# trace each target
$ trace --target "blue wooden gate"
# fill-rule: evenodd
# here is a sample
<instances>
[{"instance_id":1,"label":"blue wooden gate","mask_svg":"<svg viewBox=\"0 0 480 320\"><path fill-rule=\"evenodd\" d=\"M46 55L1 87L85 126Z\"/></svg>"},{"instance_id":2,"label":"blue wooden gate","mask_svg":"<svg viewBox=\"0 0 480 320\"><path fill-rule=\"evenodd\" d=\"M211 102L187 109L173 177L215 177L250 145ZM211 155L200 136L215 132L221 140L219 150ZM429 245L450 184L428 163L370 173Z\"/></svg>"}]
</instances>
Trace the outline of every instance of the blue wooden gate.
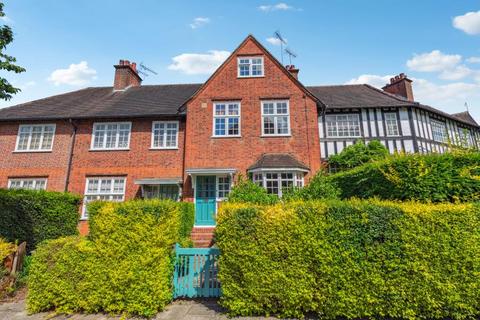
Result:
<instances>
[{"instance_id":1,"label":"blue wooden gate","mask_svg":"<svg viewBox=\"0 0 480 320\"><path fill-rule=\"evenodd\" d=\"M218 248L183 248L176 244L176 259L174 275L174 298L183 297L191 298L204 297L220 297L220 284L218 278L218 258L220 253Z\"/></svg>"}]
</instances>

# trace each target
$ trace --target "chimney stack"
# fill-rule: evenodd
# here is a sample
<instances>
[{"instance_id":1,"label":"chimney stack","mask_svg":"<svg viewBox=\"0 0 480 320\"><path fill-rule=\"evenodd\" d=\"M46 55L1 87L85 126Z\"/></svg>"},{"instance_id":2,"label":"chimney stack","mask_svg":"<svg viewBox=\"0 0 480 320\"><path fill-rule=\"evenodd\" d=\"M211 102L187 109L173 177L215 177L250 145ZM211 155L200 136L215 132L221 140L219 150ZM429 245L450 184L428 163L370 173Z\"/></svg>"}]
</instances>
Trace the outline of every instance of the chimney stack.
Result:
<instances>
[{"instance_id":1,"label":"chimney stack","mask_svg":"<svg viewBox=\"0 0 480 320\"><path fill-rule=\"evenodd\" d=\"M298 76L299 70L297 67L296 69L294 65L288 65L284 68L286 68L294 78L298 80Z\"/></svg>"},{"instance_id":2,"label":"chimney stack","mask_svg":"<svg viewBox=\"0 0 480 320\"><path fill-rule=\"evenodd\" d=\"M120 90L124 90L130 87L140 86L142 80L138 74L136 66L136 63L132 62L131 64L129 60L120 60L118 65L114 65L115 69L114 86L114 91Z\"/></svg>"},{"instance_id":3,"label":"chimney stack","mask_svg":"<svg viewBox=\"0 0 480 320\"><path fill-rule=\"evenodd\" d=\"M412 85L412 81L404 73L400 73L400 74L390 79L390 83L386 85L382 88L384 91L392 94L401 96L405 98L409 101L414 102L414 99Z\"/></svg>"}]
</instances>

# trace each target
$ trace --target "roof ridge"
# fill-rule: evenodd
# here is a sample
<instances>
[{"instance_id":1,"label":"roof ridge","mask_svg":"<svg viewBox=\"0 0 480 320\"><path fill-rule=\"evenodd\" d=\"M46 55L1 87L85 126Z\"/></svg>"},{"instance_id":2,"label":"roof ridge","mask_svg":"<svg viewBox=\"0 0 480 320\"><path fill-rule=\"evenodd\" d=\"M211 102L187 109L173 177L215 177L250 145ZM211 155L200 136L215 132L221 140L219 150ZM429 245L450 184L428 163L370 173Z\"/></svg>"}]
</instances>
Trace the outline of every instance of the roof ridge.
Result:
<instances>
[{"instance_id":1,"label":"roof ridge","mask_svg":"<svg viewBox=\"0 0 480 320\"><path fill-rule=\"evenodd\" d=\"M390 93L375 87L369 84L366 83L362 85L370 89L383 94L391 98L395 99L399 101L408 103L412 103L412 105L418 105L419 103L420 102L410 101L400 96L393 94Z\"/></svg>"},{"instance_id":2,"label":"roof ridge","mask_svg":"<svg viewBox=\"0 0 480 320\"><path fill-rule=\"evenodd\" d=\"M337 87L358 86L362 86L365 84L344 84L340 85L309 85L305 87L310 88L315 88L322 87L320 88L333 87Z\"/></svg>"}]
</instances>

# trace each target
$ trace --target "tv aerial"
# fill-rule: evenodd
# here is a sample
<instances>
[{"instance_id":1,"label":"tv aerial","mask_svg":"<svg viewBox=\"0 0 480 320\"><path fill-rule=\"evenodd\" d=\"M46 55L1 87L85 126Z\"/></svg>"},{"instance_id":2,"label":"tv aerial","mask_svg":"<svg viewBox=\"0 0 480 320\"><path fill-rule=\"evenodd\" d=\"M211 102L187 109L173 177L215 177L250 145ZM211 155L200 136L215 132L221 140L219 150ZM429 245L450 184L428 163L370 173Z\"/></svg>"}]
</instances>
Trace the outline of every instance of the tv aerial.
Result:
<instances>
[{"instance_id":1,"label":"tv aerial","mask_svg":"<svg viewBox=\"0 0 480 320\"><path fill-rule=\"evenodd\" d=\"M292 64L292 58L297 58L297 54L291 49L287 47L285 50L285 53L289 55L289 60L291 66Z\"/></svg>"},{"instance_id":2,"label":"tv aerial","mask_svg":"<svg viewBox=\"0 0 480 320\"><path fill-rule=\"evenodd\" d=\"M150 68L144 65L142 61L139 66L141 70L138 70L138 72L146 77L148 77L150 74L157 75L159 74Z\"/></svg>"},{"instance_id":3,"label":"tv aerial","mask_svg":"<svg viewBox=\"0 0 480 320\"><path fill-rule=\"evenodd\" d=\"M278 30L274 32L274 37L280 41L281 51L281 61L282 65L284 64L283 59L283 46L287 44L286 40L283 37Z\"/></svg>"}]
</instances>

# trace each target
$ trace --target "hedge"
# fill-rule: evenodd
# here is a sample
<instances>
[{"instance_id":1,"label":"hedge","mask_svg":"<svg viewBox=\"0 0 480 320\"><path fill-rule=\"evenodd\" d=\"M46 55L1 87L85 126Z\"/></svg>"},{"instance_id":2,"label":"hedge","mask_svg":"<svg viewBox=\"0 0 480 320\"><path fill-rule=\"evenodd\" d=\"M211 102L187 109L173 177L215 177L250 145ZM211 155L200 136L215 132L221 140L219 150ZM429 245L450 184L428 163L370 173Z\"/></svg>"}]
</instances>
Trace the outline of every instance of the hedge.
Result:
<instances>
[{"instance_id":1,"label":"hedge","mask_svg":"<svg viewBox=\"0 0 480 320\"><path fill-rule=\"evenodd\" d=\"M352 197L365 198L376 197L389 200L418 200L424 202L464 202L480 200L480 152L466 152L464 153L454 153L419 155L399 155L390 157L385 160L366 164L348 171L335 174L330 176L330 181L341 189L341 198L348 198Z\"/></svg>"},{"instance_id":2,"label":"hedge","mask_svg":"<svg viewBox=\"0 0 480 320\"><path fill-rule=\"evenodd\" d=\"M220 302L233 315L277 315L287 317L300 317L310 311L325 319L359 318L431 318L472 319L480 315L480 208L479 204L422 204L414 202L402 204L391 202L353 200L349 201L329 200L291 203L269 206L257 206L250 204L226 204L220 208L216 233L217 244L221 251L219 277L222 284L222 296Z\"/></svg>"},{"instance_id":3,"label":"hedge","mask_svg":"<svg viewBox=\"0 0 480 320\"><path fill-rule=\"evenodd\" d=\"M0 236L11 242L21 242L26 241L28 250L34 249L38 243L44 240L57 238L77 234L77 227L79 211L80 197L67 193L41 191L21 190L12 190L0 189Z\"/></svg>"},{"instance_id":4,"label":"hedge","mask_svg":"<svg viewBox=\"0 0 480 320\"><path fill-rule=\"evenodd\" d=\"M123 203L93 203L89 206L90 232L88 238L70 237L49 241L40 245L34 253L28 280L29 289L27 299L27 309L32 313L54 309L58 312L66 313L79 312L93 313L100 312L133 314L149 317L161 310L173 299L172 282L174 256L173 252L174 243L188 243L186 228L193 225L193 215L192 204L186 205L171 201L149 200L136 200Z\"/></svg>"}]
</instances>

